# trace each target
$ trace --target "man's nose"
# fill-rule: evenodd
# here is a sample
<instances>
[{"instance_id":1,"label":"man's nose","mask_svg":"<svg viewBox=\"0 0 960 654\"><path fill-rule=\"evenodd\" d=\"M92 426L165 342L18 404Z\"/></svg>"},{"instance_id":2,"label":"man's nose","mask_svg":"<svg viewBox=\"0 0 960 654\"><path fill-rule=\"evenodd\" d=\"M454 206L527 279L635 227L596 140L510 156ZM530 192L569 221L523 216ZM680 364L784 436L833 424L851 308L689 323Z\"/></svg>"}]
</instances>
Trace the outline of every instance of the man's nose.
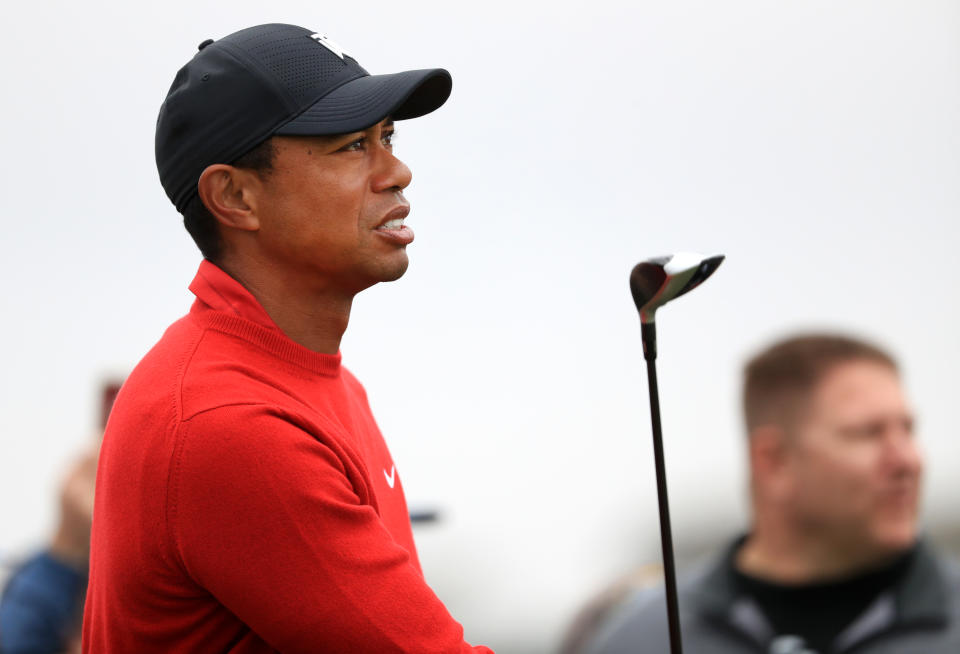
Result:
<instances>
[{"instance_id":1,"label":"man's nose","mask_svg":"<svg viewBox=\"0 0 960 654\"><path fill-rule=\"evenodd\" d=\"M394 189L403 190L410 184L412 179L412 171L388 149L384 147L379 150L377 171L373 178L373 191L378 192Z\"/></svg>"},{"instance_id":2,"label":"man's nose","mask_svg":"<svg viewBox=\"0 0 960 654\"><path fill-rule=\"evenodd\" d=\"M891 430L887 437L886 452L886 458L889 466L898 474L919 474L923 464L922 455L916 440L911 433L904 430Z\"/></svg>"}]
</instances>

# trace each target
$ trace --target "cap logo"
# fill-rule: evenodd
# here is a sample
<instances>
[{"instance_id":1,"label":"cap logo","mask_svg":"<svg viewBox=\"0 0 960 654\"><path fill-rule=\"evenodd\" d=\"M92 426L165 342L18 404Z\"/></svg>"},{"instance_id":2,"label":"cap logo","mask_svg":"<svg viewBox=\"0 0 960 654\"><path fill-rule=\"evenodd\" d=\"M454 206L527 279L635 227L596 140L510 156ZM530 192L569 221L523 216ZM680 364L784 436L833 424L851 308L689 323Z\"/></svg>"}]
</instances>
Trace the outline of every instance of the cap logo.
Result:
<instances>
[{"instance_id":1,"label":"cap logo","mask_svg":"<svg viewBox=\"0 0 960 654\"><path fill-rule=\"evenodd\" d=\"M309 37L325 47L342 60L344 59L344 55L348 54L344 50L341 46L326 36L318 33L313 33Z\"/></svg>"}]
</instances>

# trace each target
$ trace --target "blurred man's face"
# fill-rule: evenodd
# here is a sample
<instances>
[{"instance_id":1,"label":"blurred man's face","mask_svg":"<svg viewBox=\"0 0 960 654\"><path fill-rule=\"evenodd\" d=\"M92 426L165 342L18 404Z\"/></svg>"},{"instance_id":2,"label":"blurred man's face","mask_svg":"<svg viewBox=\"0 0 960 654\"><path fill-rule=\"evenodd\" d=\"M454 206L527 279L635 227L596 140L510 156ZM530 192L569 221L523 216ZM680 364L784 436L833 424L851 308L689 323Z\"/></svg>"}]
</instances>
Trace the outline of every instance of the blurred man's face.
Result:
<instances>
[{"instance_id":1,"label":"blurred man's face","mask_svg":"<svg viewBox=\"0 0 960 654\"><path fill-rule=\"evenodd\" d=\"M919 487L923 463L913 432L913 419L896 373L885 365L867 360L844 362L831 369L814 389L804 419L789 442L785 472L790 478L790 510L802 529L843 551L878 556L891 555L910 547L916 539Z\"/></svg>"}]
</instances>

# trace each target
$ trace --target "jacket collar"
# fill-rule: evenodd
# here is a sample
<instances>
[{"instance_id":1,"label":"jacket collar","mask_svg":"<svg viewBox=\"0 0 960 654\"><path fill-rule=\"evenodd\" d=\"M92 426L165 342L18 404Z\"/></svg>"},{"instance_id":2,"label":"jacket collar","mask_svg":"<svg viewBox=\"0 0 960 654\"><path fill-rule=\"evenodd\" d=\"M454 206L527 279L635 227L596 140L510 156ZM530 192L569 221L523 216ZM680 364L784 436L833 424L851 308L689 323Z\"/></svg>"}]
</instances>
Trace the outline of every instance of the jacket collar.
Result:
<instances>
[{"instance_id":1,"label":"jacket collar","mask_svg":"<svg viewBox=\"0 0 960 654\"><path fill-rule=\"evenodd\" d=\"M921 539L916 546L916 551L905 573L889 591L883 593L839 635L836 643L839 651L843 651L883 632L908 628L938 628L947 624L949 617L947 607L948 595L944 580L944 573L930 545ZM752 598L739 592L733 573L735 554L747 537L742 535L734 541L714 565L707 570L701 582L693 590L691 599L696 610L709 618L729 625L745 636L762 645L768 642L775 633L760 608Z\"/></svg>"}]
</instances>

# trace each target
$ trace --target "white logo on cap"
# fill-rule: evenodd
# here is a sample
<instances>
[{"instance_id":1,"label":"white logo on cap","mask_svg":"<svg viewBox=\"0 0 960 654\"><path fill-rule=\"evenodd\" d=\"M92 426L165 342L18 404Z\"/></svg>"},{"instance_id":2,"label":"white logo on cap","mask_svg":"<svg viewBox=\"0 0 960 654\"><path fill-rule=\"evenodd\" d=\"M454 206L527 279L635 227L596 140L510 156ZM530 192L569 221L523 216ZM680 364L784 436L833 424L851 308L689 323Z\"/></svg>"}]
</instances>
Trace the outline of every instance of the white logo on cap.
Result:
<instances>
[{"instance_id":1,"label":"white logo on cap","mask_svg":"<svg viewBox=\"0 0 960 654\"><path fill-rule=\"evenodd\" d=\"M322 45L343 60L345 55L347 54L341 46L329 38L325 35L321 35L318 33L310 34L310 38Z\"/></svg>"}]
</instances>

